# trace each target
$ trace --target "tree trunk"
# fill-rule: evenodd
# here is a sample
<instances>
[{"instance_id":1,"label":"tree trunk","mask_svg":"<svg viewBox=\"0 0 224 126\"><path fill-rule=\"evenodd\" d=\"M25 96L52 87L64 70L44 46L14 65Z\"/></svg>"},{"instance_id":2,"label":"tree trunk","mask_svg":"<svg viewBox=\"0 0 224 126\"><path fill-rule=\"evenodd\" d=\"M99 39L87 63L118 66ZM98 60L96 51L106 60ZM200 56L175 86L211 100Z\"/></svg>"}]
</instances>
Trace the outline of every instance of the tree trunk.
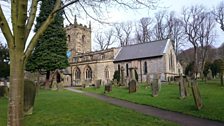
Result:
<instances>
[{"instance_id":1,"label":"tree trunk","mask_svg":"<svg viewBox=\"0 0 224 126\"><path fill-rule=\"evenodd\" d=\"M46 76L45 85L45 89L49 89L50 87L50 71L47 71Z\"/></svg>"},{"instance_id":2,"label":"tree trunk","mask_svg":"<svg viewBox=\"0 0 224 126\"><path fill-rule=\"evenodd\" d=\"M14 52L10 51L10 88L9 92L8 117L8 126L22 126L23 114L23 107L24 101L23 103L24 95L24 62L22 58L23 56L23 52L21 52L13 50L13 51Z\"/></svg>"}]
</instances>

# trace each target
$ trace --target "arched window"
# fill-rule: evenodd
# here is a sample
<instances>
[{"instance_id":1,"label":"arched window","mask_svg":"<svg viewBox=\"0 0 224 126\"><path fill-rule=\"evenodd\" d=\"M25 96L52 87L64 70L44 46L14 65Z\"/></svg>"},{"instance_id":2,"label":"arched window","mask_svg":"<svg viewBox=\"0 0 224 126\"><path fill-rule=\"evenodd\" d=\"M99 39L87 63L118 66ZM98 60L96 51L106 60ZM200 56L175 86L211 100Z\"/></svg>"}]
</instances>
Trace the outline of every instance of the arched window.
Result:
<instances>
[{"instance_id":1,"label":"arched window","mask_svg":"<svg viewBox=\"0 0 224 126\"><path fill-rule=\"evenodd\" d=\"M75 80L76 80L81 78L81 72L79 68L77 67L75 70Z\"/></svg>"},{"instance_id":2,"label":"arched window","mask_svg":"<svg viewBox=\"0 0 224 126\"><path fill-rule=\"evenodd\" d=\"M129 76L128 68L129 68L127 63L126 66L126 76Z\"/></svg>"},{"instance_id":3,"label":"arched window","mask_svg":"<svg viewBox=\"0 0 224 126\"><path fill-rule=\"evenodd\" d=\"M147 62L145 60L144 65L144 74L147 74L148 73L147 66Z\"/></svg>"},{"instance_id":4,"label":"arched window","mask_svg":"<svg viewBox=\"0 0 224 126\"><path fill-rule=\"evenodd\" d=\"M108 65L105 69L105 78L108 79L109 79L109 70Z\"/></svg>"},{"instance_id":5,"label":"arched window","mask_svg":"<svg viewBox=\"0 0 224 126\"><path fill-rule=\"evenodd\" d=\"M85 71L86 77L85 75L86 79L92 79L92 71L90 67L88 66Z\"/></svg>"},{"instance_id":6,"label":"arched window","mask_svg":"<svg viewBox=\"0 0 224 126\"><path fill-rule=\"evenodd\" d=\"M82 35L82 43L86 42L85 41L85 35Z\"/></svg>"},{"instance_id":7,"label":"arched window","mask_svg":"<svg viewBox=\"0 0 224 126\"><path fill-rule=\"evenodd\" d=\"M169 61L170 59L169 63L169 67L171 71L173 68L173 56L172 52L170 52L170 56Z\"/></svg>"},{"instance_id":8,"label":"arched window","mask_svg":"<svg viewBox=\"0 0 224 126\"><path fill-rule=\"evenodd\" d=\"M70 43L71 39L70 35L68 35L67 38L67 42Z\"/></svg>"}]
</instances>

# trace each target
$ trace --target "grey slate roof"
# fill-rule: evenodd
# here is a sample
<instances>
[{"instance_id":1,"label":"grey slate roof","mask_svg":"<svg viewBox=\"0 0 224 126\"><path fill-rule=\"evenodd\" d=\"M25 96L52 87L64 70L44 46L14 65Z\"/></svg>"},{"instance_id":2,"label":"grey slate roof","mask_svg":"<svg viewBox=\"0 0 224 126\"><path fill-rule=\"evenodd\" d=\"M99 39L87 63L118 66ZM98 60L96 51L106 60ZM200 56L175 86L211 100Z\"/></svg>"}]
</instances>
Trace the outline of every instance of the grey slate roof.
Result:
<instances>
[{"instance_id":1,"label":"grey slate roof","mask_svg":"<svg viewBox=\"0 0 224 126\"><path fill-rule=\"evenodd\" d=\"M150 42L139 44L127 46L121 48L120 52L118 52L118 54L115 58L114 62L118 62L123 61L137 59L150 58L155 57L162 56L166 47L168 40L166 39L167 40L162 40Z\"/></svg>"}]
</instances>

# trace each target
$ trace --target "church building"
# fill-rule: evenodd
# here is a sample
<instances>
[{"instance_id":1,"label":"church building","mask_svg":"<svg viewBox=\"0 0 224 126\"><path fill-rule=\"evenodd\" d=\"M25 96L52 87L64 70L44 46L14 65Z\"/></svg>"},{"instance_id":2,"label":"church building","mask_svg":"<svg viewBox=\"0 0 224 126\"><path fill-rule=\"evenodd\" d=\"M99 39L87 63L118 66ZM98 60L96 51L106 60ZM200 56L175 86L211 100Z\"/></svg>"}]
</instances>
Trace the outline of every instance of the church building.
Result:
<instances>
[{"instance_id":1,"label":"church building","mask_svg":"<svg viewBox=\"0 0 224 126\"><path fill-rule=\"evenodd\" d=\"M69 59L70 67L66 70L68 70L72 78L66 80L72 80L67 86L83 85L83 84L87 85L94 84L97 80L101 80L105 84L109 80L113 80L114 71L124 69L125 79L130 79L129 68L135 68L137 72L139 82L145 82L148 74L159 74L162 81L166 81L170 78L183 72L181 66L176 59L176 57L173 46L173 42L169 39L150 42L126 46L118 48L113 48L105 50L99 51L91 51L91 23L88 27L84 25L77 23L76 18L74 23L66 27L67 38L68 50L70 52Z\"/></svg>"}]
</instances>

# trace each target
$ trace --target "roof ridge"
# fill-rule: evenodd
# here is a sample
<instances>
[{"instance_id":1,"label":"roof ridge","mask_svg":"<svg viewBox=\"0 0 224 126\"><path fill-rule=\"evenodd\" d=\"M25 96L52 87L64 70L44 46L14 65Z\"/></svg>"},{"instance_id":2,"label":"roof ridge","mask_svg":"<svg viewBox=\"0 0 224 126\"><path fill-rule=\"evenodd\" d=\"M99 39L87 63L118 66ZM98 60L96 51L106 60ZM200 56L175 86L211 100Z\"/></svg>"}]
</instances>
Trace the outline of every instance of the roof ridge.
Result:
<instances>
[{"instance_id":1,"label":"roof ridge","mask_svg":"<svg viewBox=\"0 0 224 126\"><path fill-rule=\"evenodd\" d=\"M126 47L138 45L152 43L162 41L169 40L167 39L164 39L160 40L156 40L142 43L138 43L124 46L122 47Z\"/></svg>"}]
</instances>

